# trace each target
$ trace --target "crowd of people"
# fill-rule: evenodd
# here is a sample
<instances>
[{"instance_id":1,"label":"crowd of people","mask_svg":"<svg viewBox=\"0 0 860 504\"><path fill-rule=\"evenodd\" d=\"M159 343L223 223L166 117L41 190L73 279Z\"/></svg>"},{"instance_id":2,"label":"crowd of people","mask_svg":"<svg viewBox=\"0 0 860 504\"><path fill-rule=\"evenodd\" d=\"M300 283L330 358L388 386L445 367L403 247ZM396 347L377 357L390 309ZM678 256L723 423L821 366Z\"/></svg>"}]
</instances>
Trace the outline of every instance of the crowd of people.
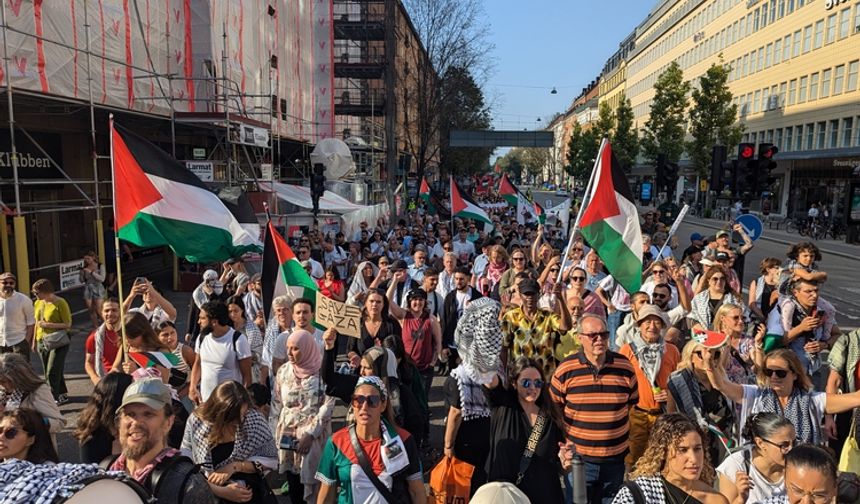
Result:
<instances>
[{"instance_id":1,"label":"crowd of people","mask_svg":"<svg viewBox=\"0 0 860 504\"><path fill-rule=\"evenodd\" d=\"M444 222L420 208L395 224L363 222L354 236L308 229L291 246L322 295L361 308L359 338L315 325L315 300L285 295L264 304L260 274L250 274L240 257L205 272L191 296L186 324L177 322L178 311L147 278L137 278L122 305L99 288L106 272L91 256L85 265L85 293L96 327L85 342L85 368L94 388L73 429L84 466L59 460L55 436L67 423L58 406L69 400L63 373L72 321L69 307L45 278L33 283L33 299L17 290L13 273L0 274L0 449L0 502L29 502L26 496L65 496L56 481L88 481L105 474L162 502L277 502L270 483L280 474L284 493L295 503L427 502L428 472L441 458L470 468L464 495L476 502L574 502L578 495L593 503L717 503L834 502L845 478L835 464L843 450L857 449L857 412L860 407L860 331L841 332L834 307L819 292L828 279L819 249L809 241L792 245L785 258L764 258L753 282L743 285L744 259L754 245L741 226L727 227L710 236L694 233L686 247L652 211L641 215L643 266L641 290L629 293L607 270L597 252L579 236L569 243L562 228L522 222L504 205L491 205L492 226L458 218ZM440 440L431 434L430 396L444 398L444 429ZM342 428L334 411L340 404L348 409ZM31 351L41 358L44 377L31 364Z\"/></svg>"}]
</instances>

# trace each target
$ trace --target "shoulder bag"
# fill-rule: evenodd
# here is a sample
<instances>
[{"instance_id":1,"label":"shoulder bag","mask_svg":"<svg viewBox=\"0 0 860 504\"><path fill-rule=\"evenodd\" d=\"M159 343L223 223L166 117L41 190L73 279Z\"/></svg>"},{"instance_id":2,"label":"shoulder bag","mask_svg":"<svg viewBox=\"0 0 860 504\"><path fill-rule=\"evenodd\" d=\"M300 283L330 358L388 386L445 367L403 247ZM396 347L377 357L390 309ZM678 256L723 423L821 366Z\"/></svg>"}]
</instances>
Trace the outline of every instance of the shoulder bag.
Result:
<instances>
[{"instance_id":1,"label":"shoulder bag","mask_svg":"<svg viewBox=\"0 0 860 504\"><path fill-rule=\"evenodd\" d=\"M49 351L64 347L70 345L70 338L67 330L63 329L61 330L57 330L50 333L44 333L40 341L44 348ZM43 317L44 313L44 307L40 313L39 321L45 321Z\"/></svg>"},{"instance_id":2,"label":"shoulder bag","mask_svg":"<svg viewBox=\"0 0 860 504\"><path fill-rule=\"evenodd\" d=\"M392 492L377 476L374 472L370 463L358 440L354 424L349 427L349 433L351 442L360 466L363 471L373 485L380 493L386 502L394 503L399 502Z\"/></svg>"},{"instance_id":3,"label":"shoulder bag","mask_svg":"<svg viewBox=\"0 0 860 504\"><path fill-rule=\"evenodd\" d=\"M547 421L547 417L542 413L540 413L537 418L529 436L525 450L521 458L520 463L519 470L516 481L516 485L519 486L530 464L531 459L534 453L545 428Z\"/></svg>"}]
</instances>

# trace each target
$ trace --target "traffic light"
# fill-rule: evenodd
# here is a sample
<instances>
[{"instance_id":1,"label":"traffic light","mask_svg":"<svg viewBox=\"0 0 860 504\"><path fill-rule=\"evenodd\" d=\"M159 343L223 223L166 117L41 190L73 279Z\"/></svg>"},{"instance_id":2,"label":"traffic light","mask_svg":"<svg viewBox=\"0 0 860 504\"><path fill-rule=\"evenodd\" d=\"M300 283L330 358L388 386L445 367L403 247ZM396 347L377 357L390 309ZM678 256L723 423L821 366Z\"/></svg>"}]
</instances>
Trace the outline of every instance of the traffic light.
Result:
<instances>
[{"instance_id":1,"label":"traffic light","mask_svg":"<svg viewBox=\"0 0 860 504\"><path fill-rule=\"evenodd\" d=\"M722 145L714 145L712 152L711 172L710 183L710 188L718 193L721 192L724 184L727 180L724 173L724 166L726 159L726 147Z\"/></svg>"},{"instance_id":2,"label":"traffic light","mask_svg":"<svg viewBox=\"0 0 860 504\"><path fill-rule=\"evenodd\" d=\"M758 148L758 186L756 192L758 194L765 192L769 192L777 178L771 176L771 172L775 169L777 165L773 158L778 153L778 148L772 144L768 143L761 143Z\"/></svg>"},{"instance_id":3,"label":"traffic light","mask_svg":"<svg viewBox=\"0 0 860 504\"><path fill-rule=\"evenodd\" d=\"M319 212L319 199L324 195L326 178L324 174L325 166L321 163L316 163L313 167L313 173L310 179L311 186L310 191L312 199L313 210L313 214L316 218Z\"/></svg>"},{"instance_id":4,"label":"traffic light","mask_svg":"<svg viewBox=\"0 0 860 504\"><path fill-rule=\"evenodd\" d=\"M659 192L662 188L668 186L667 181L666 175L667 171L667 156L664 154L658 154L656 161L656 191L654 192Z\"/></svg>"},{"instance_id":5,"label":"traffic light","mask_svg":"<svg viewBox=\"0 0 860 504\"><path fill-rule=\"evenodd\" d=\"M755 152L755 144L751 143L740 143L738 149L738 156L736 168L736 175L737 185L735 188L737 195L741 195L747 192L751 192L755 190L757 185L757 171L754 158Z\"/></svg>"},{"instance_id":6,"label":"traffic light","mask_svg":"<svg viewBox=\"0 0 860 504\"><path fill-rule=\"evenodd\" d=\"M677 163L667 162L664 172L667 200L672 200L677 183L679 172L679 167Z\"/></svg>"}]
</instances>

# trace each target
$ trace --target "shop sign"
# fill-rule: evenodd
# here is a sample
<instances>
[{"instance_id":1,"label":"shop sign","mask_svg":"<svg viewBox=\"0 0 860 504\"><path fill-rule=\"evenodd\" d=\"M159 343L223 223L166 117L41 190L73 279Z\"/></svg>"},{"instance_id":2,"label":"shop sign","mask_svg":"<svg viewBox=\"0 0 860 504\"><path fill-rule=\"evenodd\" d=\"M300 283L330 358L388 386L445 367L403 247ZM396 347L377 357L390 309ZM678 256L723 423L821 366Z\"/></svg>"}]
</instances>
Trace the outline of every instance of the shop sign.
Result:
<instances>
[{"instance_id":1,"label":"shop sign","mask_svg":"<svg viewBox=\"0 0 860 504\"><path fill-rule=\"evenodd\" d=\"M243 144L261 147L269 147L269 131L263 128L247 125L241 125L235 130L232 136L232 141Z\"/></svg>"},{"instance_id":2,"label":"shop sign","mask_svg":"<svg viewBox=\"0 0 860 504\"><path fill-rule=\"evenodd\" d=\"M193 148L192 152L194 160L201 160L206 159L206 149L204 148Z\"/></svg>"},{"instance_id":3,"label":"shop sign","mask_svg":"<svg viewBox=\"0 0 860 504\"><path fill-rule=\"evenodd\" d=\"M84 267L84 262L82 258L74 261L59 263L59 291L65 291L82 285L83 283L80 277L80 272Z\"/></svg>"},{"instance_id":4,"label":"shop sign","mask_svg":"<svg viewBox=\"0 0 860 504\"><path fill-rule=\"evenodd\" d=\"M846 4L850 3L850 0L825 0L825 10L831 10L841 4Z\"/></svg>"},{"instance_id":5,"label":"shop sign","mask_svg":"<svg viewBox=\"0 0 860 504\"><path fill-rule=\"evenodd\" d=\"M51 158L58 163L62 163L62 152L60 135L34 132L30 134L39 145L34 144L26 135L16 135L16 144L18 171L18 177L25 179L59 179L64 177L54 166L51 162ZM13 179L12 151L8 135L0 135L0 179ZM40 189L55 188L51 186L32 186Z\"/></svg>"},{"instance_id":6,"label":"shop sign","mask_svg":"<svg viewBox=\"0 0 860 504\"><path fill-rule=\"evenodd\" d=\"M202 182L210 182L214 181L214 171L213 162L209 161L186 161L186 168L197 176Z\"/></svg>"}]
</instances>

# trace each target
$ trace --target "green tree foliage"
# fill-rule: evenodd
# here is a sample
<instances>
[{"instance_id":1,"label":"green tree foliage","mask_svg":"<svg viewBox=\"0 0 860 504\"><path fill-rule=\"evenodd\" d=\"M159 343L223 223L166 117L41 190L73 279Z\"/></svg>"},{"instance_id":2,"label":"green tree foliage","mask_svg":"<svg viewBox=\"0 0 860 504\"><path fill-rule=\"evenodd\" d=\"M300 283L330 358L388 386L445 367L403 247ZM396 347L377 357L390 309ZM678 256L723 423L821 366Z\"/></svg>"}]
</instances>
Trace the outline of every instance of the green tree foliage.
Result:
<instances>
[{"instance_id":1,"label":"green tree foliage","mask_svg":"<svg viewBox=\"0 0 860 504\"><path fill-rule=\"evenodd\" d=\"M582 127L575 122L568 145L567 162L565 169L569 175L573 176L577 185L584 185L591 173L599 147L600 140L597 136L593 128L583 131Z\"/></svg>"},{"instance_id":2,"label":"green tree foliage","mask_svg":"<svg viewBox=\"0 0 860 504\"><path fill-rule=\"evenodd\" d=\"M665 154L669 162L678 162L684 150L685 124L685 111L687 104L687 95L690 90L690 82L683 79L683 72L677 62L673 61L670 65L658 78L654 86L655 94L648 119L643 130L643 135L641 143L643 155L651 162L655 163L658 154Z\"/></svg>"},{"instance_id":3,"label":"green tree foliage","mask_svg":"<svg viewBox=\"0 0 860 504\"><path fill-rule=\"evenodd\" d=\"M622 95L619 105L615 113L616 121L615 131L611 137L612 149L623 170L629 174L636 160L637 154L639 150L639 140L633 125L634 116L630 101L627 97Z\"/></svg>"},{"instance_id":4,"label":"green tree foliage","mask_svg":"<svg viewBox=\"0 0 860 504\"><path fill-rule=\"evenodd\" d=\"M533 184L542 184L544 181L544 169L550 162L550 149L546 148L531 147L529 148L516 149L520 152L520 158L526 171L529 175Z\"/></svg>"},{"instance_id":5,"label":"green tree foliage","mask_svg":"<svg viewBox=\"0 0 860 504\"><path fill-rule=\"evenodd\" d=\"M512 149L505 154L505 155L498 159L496 163L500 168L502 173L506 173L515 184L521 184L523 180L523 172L525 167L522 158L522 153L521 149Z\"/></svg>"},{"instance_id":6,"label":"green tree foliage","mask_svg":"<svg viewBox=\"0 0 860 504\"><path fill-rule=\"evenodd\" d=\"M615 127L616 123L616 118L615 113L607 101L600 102L598 118L593 127L594 131L594 136L600 141L605 136L610 138Z\"/></svg>"},{"instance_id":7,"label":"green tree foliage","mask_svg":"<svg viewBox=\"0 0 860 504\"><path fill-rule=\"evenodd\" d=\"M451 130L481 130L490 129L491 123L489 109L486 105L483 93L468 70L460 67L451 67L443 77L441 83L443 95L447 97L440 105L440 150L441 170L444 175L452 173L459 176L476 174L487 170L487 160L492 152L493 148L451 148L448 143Z\"/></svg>"},{"instance_id":8,"label":"green tree foliage","mask_svg":"<svg viewBox=\"0 0 860 504\"><path fill-rule=\"evenodd\" d=\"M710 167L713 145L720 144L732 147L740 141L744 127L736 123L737 106L732 103L732 95L727 85L730 68L721 61L712 65L699 80L699 86L692 90L692 105L689 112L690 133L693 138L687 145L687 151L695 168L700 175L706 175Z\"/></svg>"}]
</instances>

